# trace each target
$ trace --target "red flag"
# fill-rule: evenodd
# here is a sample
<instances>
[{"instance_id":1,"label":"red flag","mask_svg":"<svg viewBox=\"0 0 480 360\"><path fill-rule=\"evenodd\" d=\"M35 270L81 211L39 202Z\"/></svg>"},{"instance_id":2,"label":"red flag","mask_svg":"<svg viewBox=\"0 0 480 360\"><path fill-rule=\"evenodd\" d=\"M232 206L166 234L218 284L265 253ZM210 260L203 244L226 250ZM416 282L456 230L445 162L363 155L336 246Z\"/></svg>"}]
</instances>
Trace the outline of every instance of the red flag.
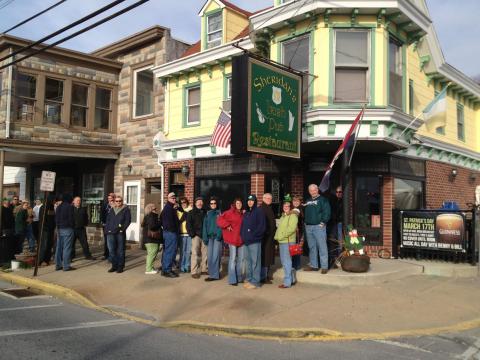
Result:
<instances>
[{"instance_id":1,"label":"red flag","mask_svg":"<svg viewBox=\"0 0 480 360\"><path fill-rule=\"evenodd\" d=\"M214 130L212 136L210 144L213 146L216 146L226 148L230 144L231 140L231 118L226 112L222 110Z\"/></svg>"},{"instance_id":2,"label":"red flag","mask_svg":"<svg viewBox=\"0 0 480 360\"><path fill-rule=\"evenodd\" d=\"M340 146L336 152L332 160L328 165L319 187L320 191L324 192L328 190L330 186L330 174L333 167L336 161L340 156L343 152L346 147L352 145L355 138L354 132L358 125L362 117L364 112L364 108L363 107L355 119L345 137Z\"/></svg>"}]
</instances>

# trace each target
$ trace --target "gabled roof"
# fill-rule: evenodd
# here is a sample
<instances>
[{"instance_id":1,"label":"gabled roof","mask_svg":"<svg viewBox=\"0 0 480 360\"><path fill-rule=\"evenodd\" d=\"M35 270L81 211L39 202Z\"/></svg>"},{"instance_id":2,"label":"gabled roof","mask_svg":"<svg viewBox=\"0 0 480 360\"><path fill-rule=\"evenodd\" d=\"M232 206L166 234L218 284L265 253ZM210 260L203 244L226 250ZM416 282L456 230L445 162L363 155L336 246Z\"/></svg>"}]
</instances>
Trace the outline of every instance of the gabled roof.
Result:
<instances>
[{"instance_id":1,"label":"gabled roof","mask_svg":"<svg viewBox=\"0 0 480 360\"><path fill-rule=\"evenodd\" d=\"M217 4L223 8L226 7L248 18L248 17L252 15L252 13L239 7L232 3L228 1L224 0L213 0L218 3ZM205 10L206 6L206 5L210 3L210 0L207 0L204 4L200 10L198 16L202 16Z\"/></svg>"}]
</instances>

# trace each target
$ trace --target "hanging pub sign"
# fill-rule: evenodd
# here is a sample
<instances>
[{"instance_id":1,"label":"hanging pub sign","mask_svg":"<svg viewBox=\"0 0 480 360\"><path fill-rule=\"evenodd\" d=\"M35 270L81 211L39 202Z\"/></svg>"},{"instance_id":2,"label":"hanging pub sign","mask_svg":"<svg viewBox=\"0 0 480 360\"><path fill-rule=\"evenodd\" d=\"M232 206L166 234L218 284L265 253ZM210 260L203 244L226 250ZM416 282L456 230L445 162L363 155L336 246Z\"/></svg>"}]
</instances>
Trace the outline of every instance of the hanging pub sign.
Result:
<instances>
[{"instance_id":1,"label":"hanging pub sign","mask_svg":"<svg viewBox=\"0 0 480 360\"><path fill-rule=\"evenodd\" d=\"M247 152L261 153L293 158L300 158L301 135L302 79L300 75L273 64L265 62L245 54L232 59L232 102L231 125L232 129L231 150L232 154L243 154Z\"/></svg>"},{"instance_id":2,"label":"hanging pub sign","mask_svg":"<svg viewBox=\"0 0 480 360\"><path fill-rule=\"evenodd\" d=\"M466 226L465 215L461 212L447 211L400 211L401 217L400 223L401 229L401 247L406 248L413 248L429 250L444 250L460 252L466 252Z\"/></svg>"}]
</instances>

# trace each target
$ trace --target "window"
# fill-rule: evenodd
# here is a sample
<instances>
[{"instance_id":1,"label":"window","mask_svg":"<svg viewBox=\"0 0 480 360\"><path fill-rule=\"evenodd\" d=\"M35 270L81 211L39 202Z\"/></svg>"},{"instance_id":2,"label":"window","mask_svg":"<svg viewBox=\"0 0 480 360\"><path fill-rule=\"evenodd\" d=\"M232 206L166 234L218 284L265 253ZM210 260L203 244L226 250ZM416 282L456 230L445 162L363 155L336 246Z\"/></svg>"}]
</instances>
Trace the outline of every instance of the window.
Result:
<instances>
[{"instance_id":1,"label":"window","mask_svg":"<svg viewBox=\"0 0 480 360\"><path fill-rule=\"evenodd\" d=\"M63 90L64 86L63 81L55 79L50 78L46 78L45 91L45 119L47 123L54 124L60 124L61 120L62 111L63 105Z\"/></svg>"},{"instance_id":2,"label":"window","mask_svg":"<svg viewBox=\"0 0 480 360\"><path fill-rule=\"evenodd\" d=\"M230 100L232 96L232 78L231 76L226 79L226 100Z\"/></svg>"},{"instance_id":3,"label":"window","mask_svg":"<svg viewBox=\"0 0 480 360\"><path fill-rule=\"evenodd\" d=\"M151 67L140 69L135 71L134 80L134 100L133 109L134 117L138 117L153 114L153 88L154 78L153 73Z\"/></svg>"},{"instance_id":4,"label":"window","mask_svg":"<svg viewBox=\"0 0 480 360\"><path fill-rule=\"evenodd\" d=\"M409 114L413 116L414 116L414 95L414 85L413 80L409 80Z\"/></svg>"},{"instance_id":5,"label":"window","mask_svg":"<svg viewBox=\"0 0 480 360\"><path fill-rule=\"evenodd\" d=\"M355 180L355 189L354 219L355 225L358 229L360 233L366 235L366 244L371 245L381 245L383 241L381 233L382 221L381 213L382 209L381 186L381 180L378 176L358 175Z\"/></svg>"},{"instance_id":6,"label":"window","mask_svg":"<svg viewBox=\"0 0 480 360\"><path fill-rule=\"evenodd\" d=\"M88 86L80 84L72 84L72 94L71 117L71 125L81 127L86 127L87 122L88 104Z\"/></svg>"},{"instance_id":7,"label":"window","mask_svg":"<svg viewBox=\"0 0 480 360\"><path fill-rule=\"evenodd\" d=\"M100 88L96 88L95 106L95 110L94 129L104 129L108 130L110 128L111 106L111 89Z\"/></svg>"},{"instance_id":8,"label":"window","mask_svg":"<svg viewBox=\"0 0 480 360\"><path fill-rule=\"evenodd\" d=\"M415 210L423 208L423 182L419 181L396 178L394 178L394 209L411 210Z\"/></svg>"},{"instance_id":9,"label":"window","mask_svg":"<svg viewBox=\"0 0 480 360\"><path fill-rule=\"evenodd\" d=\"M464 141L465 141L465 132L464 113L464 108L462 104L458 103L457 104L457 136L459 140Z\"/></svg>"},{"instance_id":10,"label":"window","mask_svg":"<svg viewBox=\"0 0 480 360\"><path fill-rule=\"evenodd\" d=\"M402 47L400 43L396 40L394 38L390 38L389 43L389 104L401 109L403 108L403 75L402 52Z\"/></svg>"},{"instance_id":11,"label":"window","mask_svg":"<svg viewBox=\"0 0 480 360\"><path fill-rule=\"evenodd\" d=\"M369 69L368 42L369 31L365 30L335 30L336 45L335 56L335 101L340 102L367 102L367 78Z\"/></svg>"},{"instance_id":12,"label":"window","mask_svg":"<svg viewBox=\"0 0 480 360\"><path fill-rule=\"evenodd\" d=\"M131 214L131 222L134 223L138 223L139 204L139 186L137 185L130 185L126 184L126 190L125 205L127 205L130 210Z\"/></svg>"},{"instance_id":13,"label":"window","mask_svg":"<svg viewBox=\"0 0 480 360\"><path fill-rule=\"evenodd\" d=\"M186 90L187 94L186 95L187 99L186 110L186 125L194 125L200 123L200 85L195 87L191 87Z\"/></svg>"},{"instance_id":14,"label":"window","mask_svg":"<svg viewBox=\"0 0 480 360\"><path fill-rule=\"evenodd\" d=\"M15 99L16 107L16 120L32 122L34 118L36 99L36 77L28 74L17 73L16 80L16 95Z\"/></svg>"},{"instance_id":15,"label":"window","mask_svg":"<svg viewBox=\"0 0 480 360\"><path fill-rule=\"evenodd\" d=\"M100 173L91 173L83 175L83 195L82 199L83 205L87 207L89 218L90 223L95 224L99 224L101 221L100 217L102 209L102 201L104 197L104 174Z\"/></svg>"},{"instance_id":16,"label":"window","mask_svg":"<svg viewBox=\"0 0 480 360\"><path fill-rule=\"evenodd\" d=\"M287 41L282 43L282 63L296 70L304 72L309 72L310 44L310 37L307 35ZM308 74L304 74L302 80L303 88L302 90L303 94L302 100L303 104L308 104L308 97L310 81L313 80Z\"/></svg>"},{"instance_id":17,"label":"window","mask_svg":"<svg viewBox=\"0 0 480 360\"><path fill-rule=\"evenodd\" d=\"M207 49L220 45L221 45L222 41L222 13L221 11L214 14L207 16Z\"/></svg>"}]
</instances>

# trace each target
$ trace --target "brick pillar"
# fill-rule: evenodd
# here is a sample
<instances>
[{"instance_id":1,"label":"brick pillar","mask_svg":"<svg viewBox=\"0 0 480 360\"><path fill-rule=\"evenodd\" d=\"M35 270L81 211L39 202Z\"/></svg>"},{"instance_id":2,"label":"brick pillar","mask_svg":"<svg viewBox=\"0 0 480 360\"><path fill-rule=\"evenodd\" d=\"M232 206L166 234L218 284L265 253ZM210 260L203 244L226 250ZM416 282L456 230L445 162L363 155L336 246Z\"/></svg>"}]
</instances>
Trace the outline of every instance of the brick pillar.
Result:
<instances>
[{"instance_id":1,"label":"brick pillar","mask_svg":"<svg viewBox=\"0 0 480 360\"><path fill-rule=\"evenodd\" d=\"M265 174L261 173L254 173L252 174L251 175L251 191L250 189L251 194L253 194L257 196L257 201L259 205L260 205L262 201L262 197L265 191Z\"/></svg>"},{"instance_id":2,"label":"brick pillar","mask_svg":"<svg viewBox=\"0 0 480 360\"><path fill-rule=\"evenodd\" d=\"M392 225L393 227L392 218L392 212L394 204L394 178L391 176L383 176L383 214L382 218L383 242L383 248L389 249L391 252L392 248Z\"/></svg>"},{"instance_id":3,"label":"brick pillar","mask_svg":"<svg viewBox=\"0 0 480 360\"><path fill-rule=\"evenodd\" d=\"M305 184L304 186L304 178L303 173L299 173L297 174L292 174L291 179L291 195L293 196L297 195L303 197Z\"/></svg>"},{"instance_id":4,"label":"brick pillar","mask_svg":"<svg viewBox=\"0 0 480 360\"><path fill-rule=\"evenodd\" d=\"M164 198L165 203L166 203L169 190L170 178L170 170L179 170L185 165L189 166L190 172L185 184L185 196L189 201L192 205L194 201L194 193L195 171L195 165L194 160L184 160L180 161L164 163Z\"/></svg>"}]
</instances>

